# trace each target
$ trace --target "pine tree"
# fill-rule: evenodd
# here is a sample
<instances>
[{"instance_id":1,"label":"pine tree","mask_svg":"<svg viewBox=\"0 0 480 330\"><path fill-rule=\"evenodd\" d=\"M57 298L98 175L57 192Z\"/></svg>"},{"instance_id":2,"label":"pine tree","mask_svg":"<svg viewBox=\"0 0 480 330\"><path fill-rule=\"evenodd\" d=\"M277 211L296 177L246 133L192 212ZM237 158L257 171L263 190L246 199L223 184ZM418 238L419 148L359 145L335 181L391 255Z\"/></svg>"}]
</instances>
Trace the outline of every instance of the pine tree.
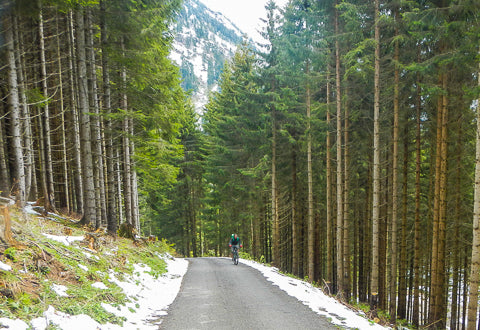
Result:
<instances>
[{"instance_id":1,"label":"pine tree","mask_svg":"<svg viewBox=\"0 0 480 330\"><path fill-rule=\"evenodd\" d=\"M82 154L82 166L83 182L85 197L83 221L84 225L95 225L97 216L96 208L93 167L91 135L91 128L88 90L85 37L84 8L80 8L75 12L77 27L76 33L77 53L77 75L79 90L79 99L78 97L80 116L79 114L80 122L81 150Z\"/></svg>"},{"instance_id":2,"label":"pine tree","mask_svg":"<svg viewBox=\"0 0 480 330\"><path fill-rule=\"evenodd\" d=\"M5 39L7 48L6 52L8 68L8 79L9 93L8 102L10 114L12 143L14 158L14 169L13 178L15 186L13 190L16 196L17 202L20 207L24 206L26 201L25 190L25 177L23 156L21 134L21 119L18 89L17 71L15 58L16 58L14 43L13 29L13 13L8 13L3 17L4 26L6 27L5 34Z\"/></svg>"},{"instance_id":3,"label":"pine tree","mask_svg":"<svg viewBox=\"0 0 480 330\"><path fill-rule=\"evenodd\" d=\"M379 0L375 0L375 56L374 100L374 122L373 145L373 193L372 208L373 212L372 217L372 258L371 293L371 306L374 311L377 307L382 298L378 296L380 287L379 278L379 268L380 264L379 255L380 254L379 247L380 205L380 121L380 49Z\"/></svg>"}]
</instances>

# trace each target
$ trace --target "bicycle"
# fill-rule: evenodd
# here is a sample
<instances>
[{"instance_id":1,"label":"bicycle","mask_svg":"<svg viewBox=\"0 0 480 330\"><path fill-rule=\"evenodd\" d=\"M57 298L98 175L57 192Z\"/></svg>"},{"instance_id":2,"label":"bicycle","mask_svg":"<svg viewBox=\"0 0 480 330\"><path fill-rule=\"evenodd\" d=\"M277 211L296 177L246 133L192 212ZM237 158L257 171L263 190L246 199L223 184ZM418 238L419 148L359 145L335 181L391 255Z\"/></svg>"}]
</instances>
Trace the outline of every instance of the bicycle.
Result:
<instances>
[{"instance_id":1,"label":"bicycle","mask_svg":"<svg viewBox=\"0 0 480 330\"><path fill-rule=\"evenodd\" d=\"M233 255L232 260L234 264L234 265L238 265L239 258L238 247L239 246L232 246L232 253Z\"/></svg>"}]
</instances>

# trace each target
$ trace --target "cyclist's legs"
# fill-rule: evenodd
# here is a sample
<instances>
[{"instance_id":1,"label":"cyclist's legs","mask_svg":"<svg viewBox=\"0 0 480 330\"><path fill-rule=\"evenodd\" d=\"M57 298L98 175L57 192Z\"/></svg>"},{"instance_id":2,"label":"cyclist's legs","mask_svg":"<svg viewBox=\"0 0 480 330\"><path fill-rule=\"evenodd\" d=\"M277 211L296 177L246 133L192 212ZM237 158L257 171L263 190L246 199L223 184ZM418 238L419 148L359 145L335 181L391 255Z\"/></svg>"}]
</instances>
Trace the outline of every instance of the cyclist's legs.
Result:
<instances>
[{"instance_id":1,"label":"cyclist's legs","mask_svg":"<svg viewBox=\"0 0 480 330\"><path fill-rule=\"evenodd\" d=\"M235 252L235 250L236 250L238 254L239 245L232 245L231 250L232 256L232 260Z\"/></svg>"}]
</instances>

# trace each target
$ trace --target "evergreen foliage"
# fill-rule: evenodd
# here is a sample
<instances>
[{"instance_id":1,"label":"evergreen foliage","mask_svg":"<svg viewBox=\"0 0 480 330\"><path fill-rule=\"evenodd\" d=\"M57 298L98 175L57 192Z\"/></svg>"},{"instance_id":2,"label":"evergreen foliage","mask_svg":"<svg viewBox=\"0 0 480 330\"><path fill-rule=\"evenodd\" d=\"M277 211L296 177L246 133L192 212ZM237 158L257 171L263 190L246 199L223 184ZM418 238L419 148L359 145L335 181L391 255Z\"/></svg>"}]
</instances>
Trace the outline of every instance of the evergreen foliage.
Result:
<instances>
[{"instance_id":1,"label":"evergreen foliage","mask_svg":"<svg viewBox=\"0 0 480 330\"><path fill-rule=\"evenodd\" d=\"M187 233L200 239L195 242L204 254L225 254L228 235L235 231L244 239L246 250L257 258L275 263L279 268L315 282L325 281L341 299L372 303L371 317L377 317L379 310L389 310L392 323L402 318L418 326L445 327L457 328L466 322L466 302L460 298L469 292L460 279L467 279L472 250L473 176L475 133L475 107L478 96L478 6L472 2L379 2L377 19L372 1L292 1L281 11L271 2L267 4L268 15L264 35L268 42L262 54L255 55L245 67L245 48L240 48L235 57L227 63L220 81L220 91L212 96L206 108L203 127L204 141L203 185L205 189L195 228ZM313 226L309 221L309 147L312 154ZM378 96L378 158L374 160L374 107ZM378 205L373 205L373 170L376 165L378 173L377 186ZM375 263L378 276L376 292L371 292L372 267ZM372 211L376 212L377 236L372 236ZM193 238L189 236L188 245L182 244L191 254ZM314 260L307 250L313 239ZM331 154L330 167L326 161L326 154ZM327 151L326 136L332 140ZM307 104L311 105L311 118L307 112ZM373 248L378 259L373 263ZM373 77L379 73L378 85ZM421 313L422 303L427 312Z\"/></svg>"},{"instance_id":2,"label":"evergreen foliage","mask_svg":"<svg viewBox=\"0 0 480 330\"><path fill-rule=\"evenodd\" d=\"M4 97L13 95L12 102L2 102L2 137L8 141L16 136L9 133L13 113L19 112L23 134L21 154L26 163L23 184L17 184L19 174L9 160L13 151L3 142L1 162L4 166L1 177L3 195L15 194L19 200L23 194L26 200L45 204L47 209L55 209L83 216L83 223L97 228L105 226L114 234L119 224L125 221L140 231L138 190L142 196L158 191L158 185L169 186L174 181L178 171L171 161L182 153L179 137L181 123L185 121L185 95L181 88L178 70L168 58L173 36L169 30L181 2L176 0L167 1L146 0L142 1L89 2L39 1L27 10L22 1L8 1L3 4L2 36L13 31L13 40L2 44L0 51L4 58L12 51L15 61L0 71L3 78L9 73L16 73L16 80L2 88ZM38 48L39 36L43 43Z\"/></svg>"},{"instance_id":3,"label":"evergreen foliage","mask_svg":"<svg viewBox=\"0 0 480 330\"><path fill-rule=\"evenodd\" d=\"M94 203L104 199L118 211L118 224L127 218L135 225L135 205L142 205L142 232L168 238L184 256L227 255L227 240L234 231L242 238L246 253L316 283L324 283L340 300L371 304L370 316L375 319L388 309L390 322L407 321L418 327L458 329L467 322L468 282L477 268L479 246L473 245L475 172L479 89L479 5L474 1L328 1L292 0L281 10L270 0L264 34L268 44L257 54L247 42L240 43L234 56L222 68L208 67L212 76L221 72L218 91L212 94L200 119L180 88L178 71L167 58L172 37L168 28L179 6L179 1L106 1L107 43L100 43L97 31L102 12L97 2L88 3L94 19L91 25L95 54L109 61L87 60L87 68L95 69L98 85L96 93L90 72L88 98L95 94L101 110L97 116L92 109L88 117L94 130L101 127L101 148L103 155L92 153L94 165L103 159L108 196L102 199L101 186L96 182ZM86 198L74 183L82 169L72 141L63 148L54 148L65 140L56 131L80 140L78 131L79 99L77 63L68 62L76 47L70 37L77 26L70 13L79 11L80 4L54 0L26 14L24 2L16 2L3 22L2 36L15 39L14 48L2 44L1 52L8 64L0 72L6 83L2 89L0 166L1 190L53 202L54 207L81 211ZM48 72L57 75L48 81L47 96L42 89L36 19L41 8L46 22ZM45 161L47 136L53 140L53 197ZM468 328L476 329L478 308L471 303ZM57 52L52 40L64 42L71 48ZM56 22L68 22L62 34L56 33ZM20 27L13 36L6 33L13 23ZM20 121L27 133L21 136L15 128ZM193 67L183 67L184 78L191 76ZM62 82L63 99L55 92ZM18 170L23 158L25 162L25 174ZM100 211L101 225L108 221ZM98 78L107 71L109 80ZM50 122L50 131L45 131L45 121ZM52 63L62 64L62 73ZM99 178L98 170L91 177Z\"/></svg>"}]
</instances>

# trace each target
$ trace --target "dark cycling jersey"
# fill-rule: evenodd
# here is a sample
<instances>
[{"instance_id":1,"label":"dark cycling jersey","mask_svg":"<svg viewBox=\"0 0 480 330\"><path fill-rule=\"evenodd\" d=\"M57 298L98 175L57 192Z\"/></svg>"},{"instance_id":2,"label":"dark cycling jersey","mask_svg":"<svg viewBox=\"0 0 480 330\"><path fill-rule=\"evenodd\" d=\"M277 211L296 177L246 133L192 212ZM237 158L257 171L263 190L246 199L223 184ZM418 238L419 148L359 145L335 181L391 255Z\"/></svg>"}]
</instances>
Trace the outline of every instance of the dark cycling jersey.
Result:
<instances>
[{"instance_id":1,"label":"dark cycling jersey","mask_svg":"<svg viewBox=\"0 0 480 330\"><path fill-rule=\"evenodd\" d=\"M240 239L238 236L235 240L235 238L231 238L231 239L229 244L233 246L234 245L238 245L242 244L240 243Z\"/></svg>"}]
</instances>

